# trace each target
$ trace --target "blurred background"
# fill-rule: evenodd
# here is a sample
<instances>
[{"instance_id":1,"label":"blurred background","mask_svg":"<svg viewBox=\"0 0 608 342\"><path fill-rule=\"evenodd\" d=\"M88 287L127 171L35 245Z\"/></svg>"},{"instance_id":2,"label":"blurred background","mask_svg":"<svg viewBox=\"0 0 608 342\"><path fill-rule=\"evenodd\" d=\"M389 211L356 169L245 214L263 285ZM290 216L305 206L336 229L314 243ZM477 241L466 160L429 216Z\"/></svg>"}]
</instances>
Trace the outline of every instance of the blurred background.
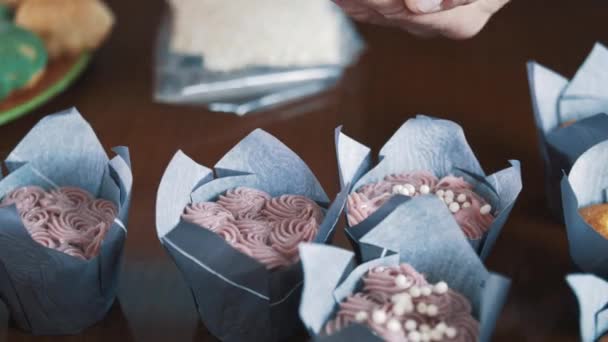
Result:
<instances>
[{"instance_id":1,"label":"blurred background","mask_svg":"<svg viewBox=\"0 0 608 342\"><path fill-rule=\"evenodd\" d=\"M564 228L552 220L544 204L543 175L527 83L526 62L533 59L570 78L596 42L608 43L608 2L592 0L536 0L514 1L497 14L479 35L470 40L419 39L399 30L362 24L355 27L363 42L360 58L355 48L352 60L336 62L333 77L308 89L313 95L276 107L264 108L243 116L211 111L204 106L167 100L158 96L159 34L166 23L169 5L161 0L135 1L108 0L107 4L116 17L112 34L93 56L88 67L67 90L24 116L0 127L0 154L4 157L38 120L47 114L75 106L92 125L106 148L119 145L130 146L135 180L127 243L118 301L106 319L77 336L34 338L11 328L6 309L0 305L0 341L106 341L110 339L125 341L214 341L199 321L189 291L173 263L161 247L156 236L154 217L156 190L165 167L176 150L181 149L201 164L211 166L229 149L251 130L261 128L270 132L299 154L315 173L332 198L339 187L333 140L335 128L341 124L348 135L377 149L407 119L421 113L454 120L463 126L470 143L487 173L506 167L508 158L522 160L524 190L488 262L488 268L513 278L513 286L495 333L495 341L578 341L578 317L576 301L564 281L564 275L572 271ZM243 98L213 101L237 106L276 92L266 89ZM336 238L339 245L348 246L340 231ZM201 63L195 57L181 63Z\"/></svg>"}]
</instances>

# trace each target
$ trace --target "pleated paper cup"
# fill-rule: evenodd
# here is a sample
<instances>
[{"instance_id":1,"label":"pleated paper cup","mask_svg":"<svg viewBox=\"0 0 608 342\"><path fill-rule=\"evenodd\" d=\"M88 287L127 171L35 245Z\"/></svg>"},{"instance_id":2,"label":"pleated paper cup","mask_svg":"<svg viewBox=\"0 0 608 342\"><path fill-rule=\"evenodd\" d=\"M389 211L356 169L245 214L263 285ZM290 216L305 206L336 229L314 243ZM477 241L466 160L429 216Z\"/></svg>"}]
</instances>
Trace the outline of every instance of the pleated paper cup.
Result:
<instances>
[{"instance_id":1,"label":"pleated paper cup","mask_svg":"<svg viewBox=\"0 0 608 342\"><path fill-rule=\"evenodd\" d=\"M545 166L545 183L547 202L555 217L563 221L560 187L562 172L568 173L579 156L596 144L608 139L608 94L605 90L608 86L608 49L597 43L572 80L568 79L549 69L535 62L528 62L528 74L535 121L537 128L541 155Z\"/></svg>"},{"instance_id":2,"label":"pleated paper cup","mask_svg":"<svg viewBox=\"0 0 608 342\"><path fill-rule=\"evenodd\" d=\"M522 187L520 165L519 161L511 160L511 167L487 176L483 170L467 142L461 127L451 121L419 115L404 123L386 143L380 151L377 165L373 165L370 148L354 140L341 132L341 126L336 131L336 149L342 189L351 193L368 184L380 181L387 175L419 171L429 171L439 178L452 174L462 177L474 186L474 190L492 206L495 219L487 232L481 239L468 240L483 260L488 256L509 216ZM398 199L388 201L368 218L358 224L347 228L346 233L357 255L361 255L362 240L376 228L376 223L394 210L394 204ZM418 201L424 196L416 196L410 201ZM404 231L408 229L406 225L401 225ZM420 214L412 212L414 218ZM350 209L346 206L346 214Z\"/></svg>"},{"instance_id":3,"label":"pleated paper cup","mask_svg":"<svg viewBox=\"0 0 608 342\"><path fill-rule=\"evenodd\" d=\"M75 108L44 118L28 133L9 155L5 162L9 172L0 182L0 199L18 187L37 186L50 190L65 186L77 187L86 190L94 196L113 202L119 210L116 219L104 238L99 255L89 260L83 260L43 246L32 239L23 224L15 206L0 208L0 297L8 307L11 319L18 328L37 335L75 334L101 320L109 310L115 299L121 258L127 231L126 226L133 178L131 171L129 152L125 146L112 149L117 155L110 159L90 126Z\"/></svg>"},{"instance_id":4,"label":"pleated paper cup","mask_svg":"<svg viewBox=\"0 0 608 342\"><path fill-rule=\"evenodd\" d=\"M331 204L315 176L304 162L292 151L271 135L258 129L247 136L223 157L212 170L198 164L180 151L176 153L165 172L158 191L156 215L158 237L190 286L200 318L212 334L224 341L278 341L296 334L302 327L297 313L303 279L301 262L271 272L258 261L236 250L217 234L209 230L182 220L181 215L187 204L217 200L219 195L230 189L241 186L249 187L265 191L274 197L286 194L307 196L325 209L325 216L314 242L326 243L330 241L346 200L346 192L340 193Z\"/></svg>"},{"instance_id":5,"label":"pleated paper cup","mask_svg":"<svg viewBox=\"0 0 608 342\"><path fill-rule=\"evenodd\" d=\"M419 201L409 200L405 197L397 197L392 204L396 206L387 217L378 223L378 227L361 241L363 248L362 263L358 266L353 253L338 248L313 244L301 245L300 252L304 269L304 287L300 309L300 315L310 334L323 341L345 341L349 339L359 341L378 341L382 340L366 327L354 324L331 336L322 336L321 332L329 320L333 318L339 304L349 295L360 289L362 285L361 279L369 269L378 266L395 266L401 263L410 264L430 282L446 281L449 286L466 297L471 303L474 317L480 322L479 341L483 342L490 341L495 325L507 296L510 285L510 280L500 275L488 271L479 257L475 252L443 203L434 196L422 196ZM417 218L412 218L411 212L422 214ZM401 228L402 223L409 227L405 232Z\"/></svg>"},{"instance_id":6,"label":"pleated paper cup","mask_svg":"<svg viewBox=\"0 0 608 342\"><path fill-rule=\"evenodd\" d=\"M581 342L593 342L597 340L608 333L608 282L598 276L591 274L571 274L566 277L567 282L573 291L578 301L580 318L579 318Z\"/></svg>"}]
</instances>

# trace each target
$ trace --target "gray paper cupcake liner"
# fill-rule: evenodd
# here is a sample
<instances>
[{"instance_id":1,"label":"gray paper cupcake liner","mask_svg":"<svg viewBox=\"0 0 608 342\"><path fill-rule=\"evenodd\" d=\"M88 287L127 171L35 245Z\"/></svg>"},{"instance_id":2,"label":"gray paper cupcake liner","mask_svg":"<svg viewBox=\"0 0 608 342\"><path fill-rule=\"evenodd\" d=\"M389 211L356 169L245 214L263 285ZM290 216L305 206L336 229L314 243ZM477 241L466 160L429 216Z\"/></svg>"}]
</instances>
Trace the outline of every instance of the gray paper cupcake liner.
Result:
<instances>
[{"instance_id":1,"label":"gray paper cupcake liner","mask_svg":"<svg viewBox=\"0 0 608 342\"><path fill-rule=\"evenodd\" d=\"M568 238L570 255L575 264L583 271L595 274L604 278L608 277L608 240L600 234L584 220L578 210L591 205L607 202L606 193L608 186L608 174L606 170L608 163L608 140L594 146L581 155L574 164L568 176L564 174L561 185L564 216Z\"/></svg>"},{"instance_id":2,"label":"gray paper cupcake liner","mask_svg":"<svg viewBox=\"0 0 608 342\"><path fill-rule=\"evenodd\" d=\"M326 243L330 241L346 201L347 192L341 192L331 204L317 179L303 161L292 151L271 135L259 129L249 134L223 157L212 170L196 163L180 151L175 154L164 175L159 186L156 211L157 233L161 242L171 256L190 286L200 318L212 334L224 341L277 341L294 335L302 328L298 315L298 307L303 279L301 262L284 269L269 271L259 262L234 249L218 235L208 230L181 220L181 215L187 204L208 201L214 201L225 191L238 186L247 186L268 192L272 196L287 194L303 195L313 200L326 209L325 218L321 224L315 242Z\"/></svg>"},{"instance_id":3,"label":"gray paper cupcake liner","mask_svg":"<svg viewBox=\"0 0 608 342\"><path fill-rule=\"evenodd\" d=\"M591 274L572 274L565 277L577 298L579 306L580 318L579 322L580 326L581 342L594 342L604 335L608 333L608 283L603 279Z\"/></svg>"},{"instance_id":4,"label":"gray paper cupcake liner","mask_svg":"<svg viewBox=\"0 0 608 342\"><path fill-rule=\"evenodd\" d=\"M382 180L385 176L396 173L420 171L430 171L440 178L449 174L461 175L468 181L475 185L475 190L491 204L496 218L487 233L480 240L470 240L470 243L483 260L488 256L508 217L522 188L520 162L515 160L509 161L512 166L487 177L467 142L461 127L454 122L420 115L401 126L380 150L378 165L373 165L370 148L343 134L340 126L336 130L336 149L342 189L352 193L364 185ZM347 228L346 233L357 255L361 257L362 251L361 242L376 229L376 223L394 210L395 201L389 201L367 219L357 225ZM410 201L419 201L421 197L414 197ZM418 212L409 213L417 218ZM404 225L404 230L410 229Z\"/></svg>"},{"instance_id":5,"label":"gray paper cupcake liner","mask_svg":"<svg viewBox=\"0 0 608 342\"><path fill-rule=\"evenodd\" d=\"M510 285L510 280L500 275L489 272L473 249L445 206L436 196L421 196L419 200L412 200L404 196L397 196L391 200L394 209L361 241L362 249L362 264L358 266L353 253L338 248L313 244L301 245L300 250L304 272L304 286L300 308L300 315L310 334L317 339L324 341L346 341L353 338L357 341L381 341L368 328L358 325L353 325L332 336L322 336L321 332L326 323L332 318L340 302L361 287L360 279L370 268L381 265L387 266L408 263L425 276L431 282L445 281L454 289L469 299L473 309L473 314L480 322L479 342L490 341L494 328L507 296ZM412 212L416 213L417 217L412 217Z\"/></svg>"},{"instance_id":6,"label":"gray paper cupcake liner","mask_svg":"<svg viewBox=\"0 0 608 342\"><path fill-rule=\"evenodd\" d=\"M91 260L85 261L43 246L33 241L23 224L15 206L0 208L0 299L7 305L12 320L18 328L37 335L75 334L101 320L113 304L116 294L118 276L124 243L127 231L126 226L133 180L128 149L124 146L112 149L117 155L110 160L91 127L74 108L44 118L29 132L9 155L5 162L9 172L0 182L0 199L16 188L37 185L48 190L63 186L72 186L85 189L98 198L102 198L113 202L119 210L118 215L103 241L100 254Z\"/></svg>"},{"instance_id":7,"label":"gray paper cupcake liner","mask_svg":"<svg viewBox=\"0 0 608 342\"><path fill-rule=\"evenodd\" d=\"M562 220L562 202L560 196L560 181L562 177L562 171L569 173L572 166L578 157L589 148L602 141L608 139L608 119L604 113L608 113L608 94L605 90L608 85L608 50L598 42L571 81L535 62L528 62L528 74L535 121L537 128L541 155L545 166L545 182L547 202L555 217ZM567 127L563 125L573 123Z\"/></svg>"}]
</instances>

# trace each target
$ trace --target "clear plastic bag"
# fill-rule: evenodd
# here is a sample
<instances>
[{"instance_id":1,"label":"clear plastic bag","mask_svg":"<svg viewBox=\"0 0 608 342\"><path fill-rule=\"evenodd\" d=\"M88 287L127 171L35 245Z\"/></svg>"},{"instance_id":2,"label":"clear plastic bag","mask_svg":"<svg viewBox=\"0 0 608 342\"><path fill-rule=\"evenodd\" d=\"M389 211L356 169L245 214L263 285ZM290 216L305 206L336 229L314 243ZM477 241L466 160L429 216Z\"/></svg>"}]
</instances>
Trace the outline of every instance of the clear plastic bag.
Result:
<instances>
[{"instance_id":1,"label":"clear plastic bag","mask_svg":"<svg viewBox=\"0 0 608 342\"><path fill-rule=\"evenodd\" d=\"M363 43L352 24L337 7L328 1L327 11L331 11L325 18L336 21L328 24L334 28L334 39L339 44L332 56L333 63L316 64L294 63L294 66L286 66L281 59L285 47L279 46L265 53L270 54L261 59L278 62L265 65L245 64L241 67L212 70L205 65L205 52L197 53L177 51L174 32L177 26L175 13L167 17L160 29L157 48L155 101L167 103L203 105L214 111L229 112L241 115L279 105L321 92L334 85L348 66L355 62L363 47ZM310 43L309 51L302 51L303 59L314 60L317 47ZM238 61L232 63L218 59L218 47L213 51L216 64L235 65ZM227 54L237 54L240 49L225 44ZM273 23L264 22L273 30L281 30L285 20L278 27L272 27ZM256 44L256 39L264 40L264 37L254 37L249 44ZM199 24L193 24L190 30L196 30ZM225 57L235 60L234 55ZM268 45L268 40L259 43ZM284 2L282 11L287 9ZM212 6L221 6L217 2ZM229 18L234 21L239 18ZM184 0L172 0L178 2Z\"/></svg>"}]
</instances>

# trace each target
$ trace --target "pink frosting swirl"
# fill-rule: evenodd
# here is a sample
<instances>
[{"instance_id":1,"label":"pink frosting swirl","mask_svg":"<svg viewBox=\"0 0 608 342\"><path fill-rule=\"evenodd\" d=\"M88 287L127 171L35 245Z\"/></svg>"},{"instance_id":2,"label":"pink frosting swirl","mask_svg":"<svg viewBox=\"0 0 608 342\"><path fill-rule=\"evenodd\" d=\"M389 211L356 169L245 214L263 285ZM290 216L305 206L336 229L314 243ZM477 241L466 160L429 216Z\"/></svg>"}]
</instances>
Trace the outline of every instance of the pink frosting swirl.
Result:
<instances>
[{"instance_id":1,"label":"pink frosting swirl","mask_svg":"<svg viewBox=\"0 0 608 342\"><path fill-rule=\"evenodd\" d=\"M384 180L366 185L349 195L346 214L349 226L353 227L365 220L381 207L394 195L394 191L398 191L396 186L400 185L407 188L406 195L413 196L436 193L449 206L453 202L451 209L454 217L468 239L476 240L482 238L490 228L494 220L492 213L487 213L481 209L488 204L482 197L473 191L473 185L467 182L464 178L451 175L438 179L430 172L420 171L412 173L394 174L386 176ZM451 197L445 196L439 194L451 192Z\"/></svg>"},{"instance_id":2,"label":"pink frosting swirl","mask_svg":"<svg viewBox=\"0 0 608 342\"><path fill-rule=\"evenodd\" d=\"M118 210L113 203L102 199L94 199L87 191L73 187L64 187L47 192L38 187L22 187L8 194L1 202L0 206L15 204L25 227L34 241L44 246L84 260L92 259L99 254L101 245L117 214Z\"/></svg>"},{"instance_id":3,"label":"pink frosting swirl","mask_svg":"<svg viewBox=\"0 0 608 342\"><path fill-rule=\"evenodd\" d=\"M413 286L422 286L427 285L427 282L422 274L418 273L415 269L408 264L403 264L393 267L377 267L371 270L363 280L363 289L379 302L387 302L393 294L399 293ZM405 283L399 286L396 280L398 276L405 276Z\"/></svg>"},{"instance_id":4,"label":"pink frosting swirl","mask_svg":"<svg viewBox=\"0 0 608 342\"><path fill-rule=\"evenodd\" d=\"M320 207L314 202L305 197L296 195L285 195L275 198L260 190L242 187L226 191L217 202L206 202L188 205L182 215L183 219L215 232L224 238L232 247L265 265L267 269L272 270L290 265L299 260L299 256L297 247L300 242L312 241L316 235L323 217L323 213Z\"/></svg>"},{"instance_id":5,"label":"pink frosting swirl","mask_svg":"<svg viewBox=\"0 0 608 342\"><path fill-rule=\"evenodd\" d=\"M463 177L457 177L449 175L440 180L436 187L438 189L449 189L454 191L465 190L472 190L473 186L469 183L465 181Z\"/></svg>"},{"instance_id":6,"label":"pink frosting swirl","mask_svg":"<svg viewBox=\"0 0 608 342\"><path fill-rule=\"evenodd\" d=\"M380 208L388 200L393 196L387 193L376 196L370 200L367 196L362 193L355 192L350 195L347 200L347 219L350 226L353 226L359 224Z\"/></svg>"},{"instance_id":7,"label":"pink frosting swirl","mask_svg":"<svg viewBox=\"0 0 608 342\"><path fill-rule=\"evenodd\" d=\"M35 186L28 186L26 187L22 187L15 190L6 195L0 204L0 207L4 207L9 206L15 204L19 212L26 212L37 206L39 201L45 197L46 192L42 188Z\"/></svg>"},{"instance_id":8,"label":"pink frosting swirl","mask_svg":"<svg viewBox=\"0 0 608 342\"><path fill-rule=\"evenodd\" d=\"M272 247L289 259L297 261L299 256L298 249L298 245L302 242L311 242L316 236L318 229L317 221L313 218L307 220L299 219L287 220L287 219L275 224L269 236L269 241Z\"/></svg>"},{"instance_id":9,"label":"pink frosting swirl","mask_svg":"<svg viewBox=\"0 0 608 342\"><path fill-rule=\"evenodd\" d=\"M278 197L274 198L267 202L265 207L262 212L266 217L273 221L281 221L285 219L303 219L307 220L313 217L319 225L322 221L324 216L320 207L313 201L304 196L296 195L283 195Z\"/></svg>"},{"instance_id":10,"label":"pink frosting swirl","mask_svg":"<svg viewBox=\"0 0 608 342\"><path fill-rule=\"evenodd\" d=\"M244 218L253 219L259 216L260 212L266 203L271 197L268 193L255 189L244 187L238 187L227 191L225 195L221 195L217 203L232 213L236 219L242 219Z\"/></svg>"},{"instance_id":11,"label":"pink frosting swirl","mask_svg":"<svg viewBox=\"0 0 608 342\"><path fill-rule=\"evenodd\" d=\"M446 283L429 284L420 273L416 272L410 265L403 264L398 267L376 267L363 276L363 289L349 296L340 304L335 317L324 325L324 334L331 335L354 323L366 325L374 333L385 341L394 342L404 342L412 340L431 340L476 342L479 334L479 324L471 315L471 306L467 299L449 288Z\"/></svg>"},{"instance_id":12,"label":"pink frosting swirl","mask_svg":"<svg viewBox=\"0 0 608 342\"><path fill-rule=\"evenodd\" d=\"M211 202L202 202L189 205L185 208L182 217L184 220L214 231L226 222L232 222L234 218L233 214L228 210L219 204Z\"/></svg>"},{"instance_id":13,"label":"pink frosting swirl","mask_svg":"<svg viewBox=\"0 0 608 342\"><path fill-rule=\"evenodd\" d=\"M391 187L388 191L392 191L392 186L396 184L412 184L417 190L420 186L425 185L432 189L436 187L439 181L437 177L433 174L427 171L418 171L411 173L393 174L389 175L384 178L385 181L390 183Z\"/></svg>"}]
</instances>

